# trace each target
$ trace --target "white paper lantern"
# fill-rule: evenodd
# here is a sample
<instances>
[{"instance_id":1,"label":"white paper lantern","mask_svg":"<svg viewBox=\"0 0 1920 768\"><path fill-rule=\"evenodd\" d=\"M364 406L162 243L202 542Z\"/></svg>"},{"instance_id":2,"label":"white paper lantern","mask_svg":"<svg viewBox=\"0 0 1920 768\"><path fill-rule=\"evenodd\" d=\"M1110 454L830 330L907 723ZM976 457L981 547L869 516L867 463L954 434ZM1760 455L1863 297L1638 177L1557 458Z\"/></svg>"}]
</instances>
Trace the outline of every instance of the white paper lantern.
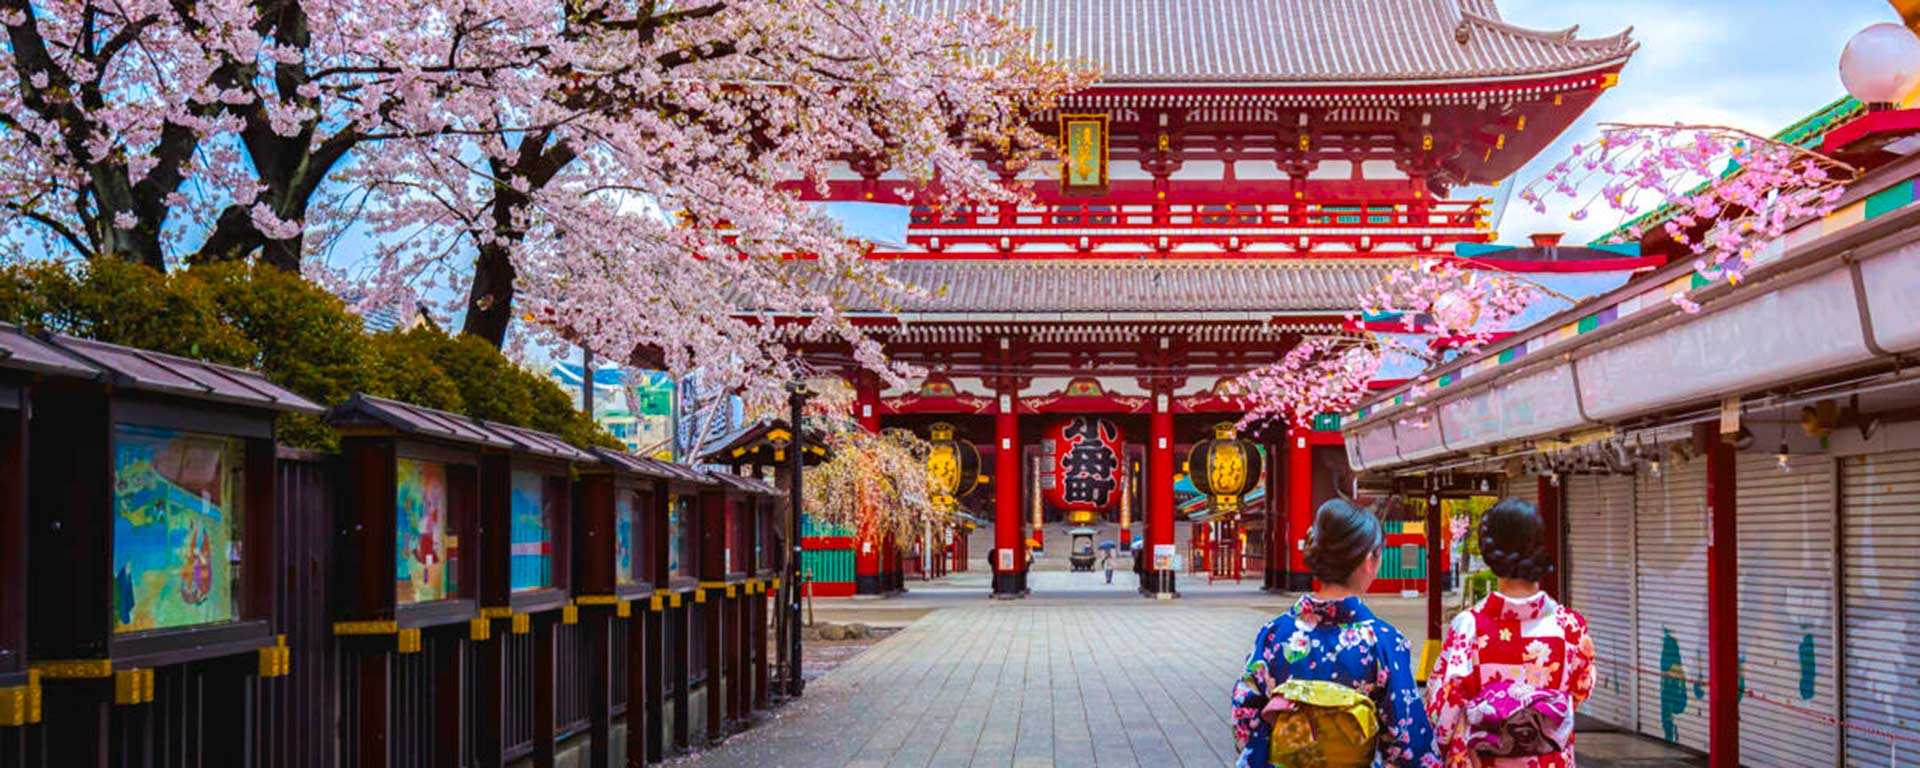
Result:
<instances>
[{"instance_id":1,"label":"white paper lantern","mask_svg":"<svg viewBox=\"0 0 1920 768\"><path fill-rule=\"evenodd\" d=\"M1920 38L1903 26L1893 23L1879 23L1863 29L1850 40L1843 52L1839 63L1840 77L1847 91L1857 99L1868 104L1901 102L1920 82Z\"/></svg>"}]
</instances>

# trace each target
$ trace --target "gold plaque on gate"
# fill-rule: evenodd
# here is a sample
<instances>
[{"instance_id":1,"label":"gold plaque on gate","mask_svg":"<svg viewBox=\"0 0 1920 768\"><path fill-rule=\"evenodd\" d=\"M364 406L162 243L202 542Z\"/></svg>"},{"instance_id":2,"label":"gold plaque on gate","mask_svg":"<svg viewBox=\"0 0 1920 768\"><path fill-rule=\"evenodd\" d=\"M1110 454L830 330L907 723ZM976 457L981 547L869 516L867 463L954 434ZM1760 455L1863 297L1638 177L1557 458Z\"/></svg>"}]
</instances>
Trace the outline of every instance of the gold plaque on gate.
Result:
<instances>
[{"instance_id":1,"label":"gold plaque on gate","mask_svg":"<svg viewBox=\"0 0 1920 768\"><path fill-rule=\"evenodd\" d=\"M1060 116L1060 146L1062 154L1061 182L1063 191L1086 194L1098 194L1107 191L1109 180L1109 116L1104 114L1071 114Z\"/></svg>"}]
</instances>

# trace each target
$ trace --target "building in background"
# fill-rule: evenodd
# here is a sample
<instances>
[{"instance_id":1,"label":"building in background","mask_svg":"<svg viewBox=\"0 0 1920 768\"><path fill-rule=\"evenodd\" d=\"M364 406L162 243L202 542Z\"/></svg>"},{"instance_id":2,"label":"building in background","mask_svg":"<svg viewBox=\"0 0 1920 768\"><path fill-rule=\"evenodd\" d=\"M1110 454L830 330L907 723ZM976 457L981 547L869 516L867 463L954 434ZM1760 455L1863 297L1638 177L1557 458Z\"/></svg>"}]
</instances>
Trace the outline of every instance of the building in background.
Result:
<instances>
[{"instance_id":1,"label":"building in background","mask_svg":"<svg viewBox=\"0 0 1920 768\"><path fill-rule=\"evenodd\" d=\"M630 372L616 367L598 367L594 372L594 418L615 437L622 441L628 451L661 459L671 459L673 453L675 385L665 372L649 371ZM576 396L582 391L583 367L575 362L554 362L547 373L560 386Z\"/></svg>"}]
</instances>

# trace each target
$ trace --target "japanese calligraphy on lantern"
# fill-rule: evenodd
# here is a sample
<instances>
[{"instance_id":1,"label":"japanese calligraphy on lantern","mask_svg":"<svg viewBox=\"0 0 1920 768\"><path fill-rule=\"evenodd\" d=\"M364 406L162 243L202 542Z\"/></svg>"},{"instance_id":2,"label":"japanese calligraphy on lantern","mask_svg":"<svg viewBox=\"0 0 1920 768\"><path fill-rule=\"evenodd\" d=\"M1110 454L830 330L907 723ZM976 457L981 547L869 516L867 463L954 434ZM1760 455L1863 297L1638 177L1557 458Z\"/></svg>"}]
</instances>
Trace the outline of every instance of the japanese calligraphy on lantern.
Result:
<instances>
[{"instance_id":1,"label":"japanese calligraphy on lantern","mask_svg":"<svg viewBox=\"0 0 1920 768\"><path fill-rule=\"evenodd\" d=\"M1046 502L1062 510L1099 512L1113 509L1119 500L1122 481L1123 438L1120 429L1111 421L1094 416L1076 416L1056 424L1049 430L1044 444L1051 444L1052 454L1046 458L1049 463L1051 486L1043 485Z\"/></svg>"}]
</instances>

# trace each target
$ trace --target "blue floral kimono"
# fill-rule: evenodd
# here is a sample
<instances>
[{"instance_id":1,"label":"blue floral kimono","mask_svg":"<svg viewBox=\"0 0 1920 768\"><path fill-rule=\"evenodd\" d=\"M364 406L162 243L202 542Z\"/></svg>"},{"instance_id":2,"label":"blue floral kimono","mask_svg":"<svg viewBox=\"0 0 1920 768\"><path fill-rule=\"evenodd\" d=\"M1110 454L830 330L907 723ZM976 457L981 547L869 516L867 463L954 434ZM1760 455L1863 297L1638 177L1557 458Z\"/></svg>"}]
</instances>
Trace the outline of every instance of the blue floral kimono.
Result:
<instances>
[{"instance_id":1,"label":"blue floral kimono","mask_svg":"<svg viewBox=\"0 0 1920 768\"><path fill-rule=\"evenodd\" d=\"M1257 634L1243 677L1234 688L1232 714L1241 755L1238 764L1242 768L1265 768L1269 751L1268 738L1271 727L1260 714L1269 703L1269 692L1291 678L1338 682L1374 699L1382 731L1374 765L1395 767L1440 765L1434 750L1434 737L1409 661L1409 645L1396 628L1379 620L1357 596L1329 602L1304 595L1292 609L1273 620Z\"/></svg>"}]
</instances>

